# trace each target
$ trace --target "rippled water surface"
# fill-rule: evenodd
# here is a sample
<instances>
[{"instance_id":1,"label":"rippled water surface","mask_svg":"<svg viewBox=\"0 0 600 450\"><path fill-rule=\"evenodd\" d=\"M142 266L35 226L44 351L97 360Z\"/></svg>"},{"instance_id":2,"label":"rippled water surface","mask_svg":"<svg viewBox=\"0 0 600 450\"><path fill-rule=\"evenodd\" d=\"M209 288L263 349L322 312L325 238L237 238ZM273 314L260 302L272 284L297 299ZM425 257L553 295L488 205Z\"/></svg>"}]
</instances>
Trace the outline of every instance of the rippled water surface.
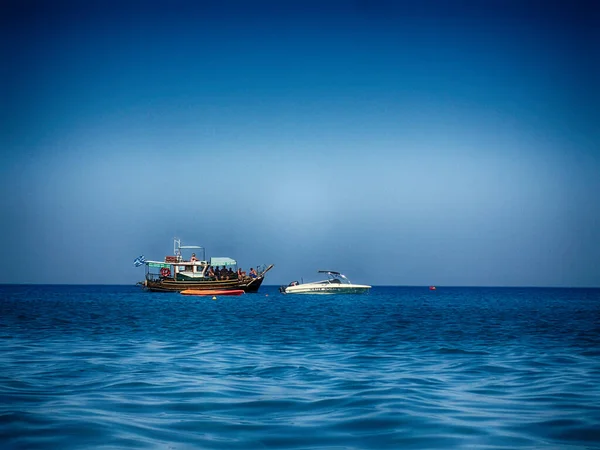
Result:
<instances>
[{"instance_id":1,"label":"rippled water surface","mask_svg":"<svg viewBox=\"0 0 600 450\"><path fill-rule=\"evenodd\" d=\"M600 290L570 289L416 288L375 287L368 295L332 296L281 296L275 287L263 286L258 294L212 299L148 293L124 286L5 286L0 287L0 449L37 448L291 449L388 449L411 448L581 449L600 448Z\"/></svg>"}]
</instances>

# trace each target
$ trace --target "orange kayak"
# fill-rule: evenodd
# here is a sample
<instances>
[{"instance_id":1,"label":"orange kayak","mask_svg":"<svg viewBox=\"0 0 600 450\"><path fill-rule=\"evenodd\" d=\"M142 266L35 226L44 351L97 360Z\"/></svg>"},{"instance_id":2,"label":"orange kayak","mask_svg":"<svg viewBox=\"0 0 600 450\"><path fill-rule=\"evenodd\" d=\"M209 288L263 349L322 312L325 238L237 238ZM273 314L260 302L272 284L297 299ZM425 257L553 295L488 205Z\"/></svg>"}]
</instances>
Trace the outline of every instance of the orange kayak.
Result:
<instances>
[{"instance_id":1,"label":"orange kayak","mask_svg":"<svg viewBox=\"0 0 600 450\"><path fill-rule=\"evenodd\" d=\"M233 295L240 295L245 292L242 290L206 290L188 289L180 292L181 294L186 295L214 296Z\"/></svg>"}]
</instances>

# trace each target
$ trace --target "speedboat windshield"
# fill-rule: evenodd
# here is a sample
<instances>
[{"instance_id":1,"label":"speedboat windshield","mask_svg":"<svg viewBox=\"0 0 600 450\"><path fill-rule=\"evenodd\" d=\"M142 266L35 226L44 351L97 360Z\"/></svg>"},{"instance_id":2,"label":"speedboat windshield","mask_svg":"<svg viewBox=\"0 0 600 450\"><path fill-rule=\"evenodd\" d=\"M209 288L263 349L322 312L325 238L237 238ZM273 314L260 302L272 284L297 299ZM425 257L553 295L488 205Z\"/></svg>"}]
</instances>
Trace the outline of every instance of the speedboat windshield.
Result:
<instances>
[{"instance_id":1,"label":"speedboat windshield","mask_svg":"<svg viewBox=\"0 0 600 450\"><path fill-rule=\"evenodd\" d=\"M351 284L350 280L344 275L339 272L333 271L331 271L319 270L318 273L322 273L327 274L328 279L323 283L345 284Z\"/></svg>"}]
</instances>

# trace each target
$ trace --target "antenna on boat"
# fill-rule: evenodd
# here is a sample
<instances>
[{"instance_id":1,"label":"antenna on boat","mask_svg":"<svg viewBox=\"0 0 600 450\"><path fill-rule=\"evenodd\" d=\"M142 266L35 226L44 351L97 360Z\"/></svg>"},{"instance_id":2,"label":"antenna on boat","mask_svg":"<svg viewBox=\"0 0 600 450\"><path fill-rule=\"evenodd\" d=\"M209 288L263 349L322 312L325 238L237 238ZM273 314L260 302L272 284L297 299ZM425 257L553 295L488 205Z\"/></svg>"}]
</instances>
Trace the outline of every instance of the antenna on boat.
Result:
<instances>
[{"instance_id":1,"label":"antenna on boat","mask_svg":"<svg viewBox=\"0 0 600 450\"><path fill-rule=\"evenodd\" d=\"M180 238L175 237L174 240L174 254L177 258L179 261L181 258L181 253L180 249L181 245Z\"/></svg>"}]
</instances>

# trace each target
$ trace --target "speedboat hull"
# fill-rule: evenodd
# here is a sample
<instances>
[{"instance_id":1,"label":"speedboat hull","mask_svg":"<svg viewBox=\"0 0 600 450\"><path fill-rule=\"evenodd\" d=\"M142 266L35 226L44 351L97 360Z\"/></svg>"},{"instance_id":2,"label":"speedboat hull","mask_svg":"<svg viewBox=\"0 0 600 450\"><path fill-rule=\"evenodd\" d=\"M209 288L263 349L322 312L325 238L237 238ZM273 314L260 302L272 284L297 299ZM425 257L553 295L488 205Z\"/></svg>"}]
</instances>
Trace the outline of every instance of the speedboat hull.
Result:
<instances>
[{"instance_id":1,"label":"speedboat hull","mask_svg":"<svg viewBox=\"0 0 600 450\"><path fill-rule=\"evenodd\" d=\"M315 294L320 295L343 294L360 294L368 291L372 286L364 285L326 285L315 283L316 284L309 283L307 284L301 284L293 286L282 287L281 292L285 294Z\"/></svg>"}]
</instances>

